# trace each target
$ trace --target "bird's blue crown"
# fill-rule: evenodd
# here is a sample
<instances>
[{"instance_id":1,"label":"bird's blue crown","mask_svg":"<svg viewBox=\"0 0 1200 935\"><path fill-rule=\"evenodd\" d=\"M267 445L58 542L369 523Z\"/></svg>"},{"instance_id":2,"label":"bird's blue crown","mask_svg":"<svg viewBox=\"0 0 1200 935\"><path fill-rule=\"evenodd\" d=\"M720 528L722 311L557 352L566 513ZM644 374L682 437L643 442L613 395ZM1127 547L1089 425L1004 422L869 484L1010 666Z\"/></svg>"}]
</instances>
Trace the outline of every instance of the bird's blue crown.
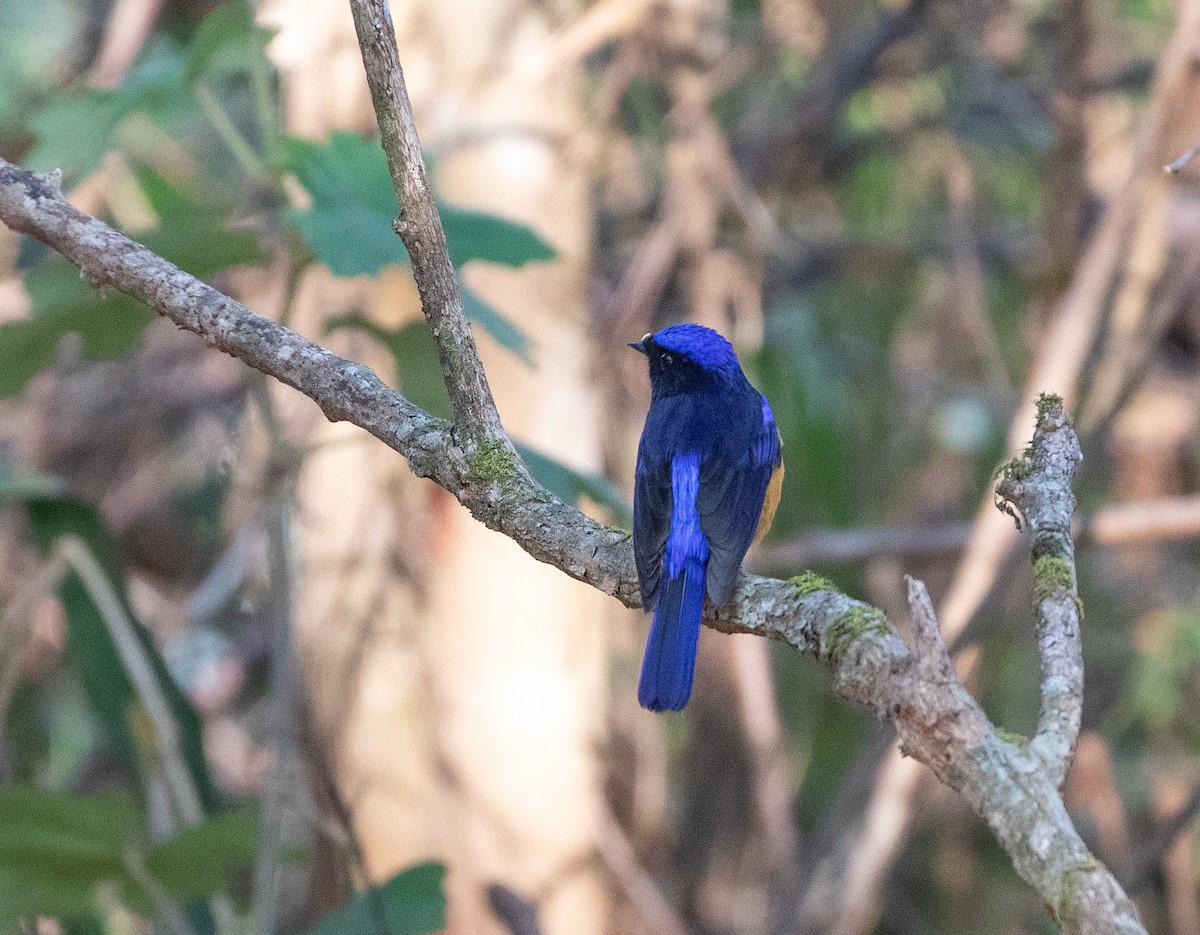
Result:
<instances>
[{"instance_id":1,"label":"bird's blue crown","mask_svg":"<svg viewBox=\"0 0 1200 935\"><path fill-rule=\"evenodd\" d=\"M732 367L740 369L733 347L727 339L712 329L692 323L685 323L664 328L651 336L650 341L666 352L685 356L703 369L722 370Z\"/></svg>"}]
</instances>

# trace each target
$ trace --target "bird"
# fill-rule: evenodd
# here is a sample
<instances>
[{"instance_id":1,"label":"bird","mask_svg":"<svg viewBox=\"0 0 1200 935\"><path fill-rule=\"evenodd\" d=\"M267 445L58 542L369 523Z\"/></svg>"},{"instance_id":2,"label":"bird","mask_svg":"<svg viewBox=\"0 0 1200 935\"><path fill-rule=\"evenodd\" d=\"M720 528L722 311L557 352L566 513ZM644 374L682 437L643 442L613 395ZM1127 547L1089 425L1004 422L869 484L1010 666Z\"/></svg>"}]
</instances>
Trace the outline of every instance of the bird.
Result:
<instances>
[{"instance_id":1,"label":"bird","mask_svg":"<svg viewBox=\"0 0 1200 935\"><path fill-rule=\"evenodd\" d=\"M746 551L769 529L780 500L784 473L781 438L768 400L746 379L731 343L709 327L686 323L666 327L627 345L648 357L651 402L638 448L635 478L633 544L643 608L653 614L638 685L638 703L653 711L678 711L686 705L692 690L696 650L706 594L715 607L725 604L733 595Z\"/></svg>"}]
</instances>

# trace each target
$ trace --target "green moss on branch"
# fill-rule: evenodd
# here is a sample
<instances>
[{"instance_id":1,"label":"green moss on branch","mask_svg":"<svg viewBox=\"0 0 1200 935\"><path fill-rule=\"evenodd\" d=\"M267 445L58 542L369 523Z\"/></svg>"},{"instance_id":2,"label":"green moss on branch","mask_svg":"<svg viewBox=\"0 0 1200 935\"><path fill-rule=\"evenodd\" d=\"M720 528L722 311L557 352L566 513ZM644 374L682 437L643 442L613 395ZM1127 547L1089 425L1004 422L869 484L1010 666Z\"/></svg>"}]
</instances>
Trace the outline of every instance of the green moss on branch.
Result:
<instances>
[{"instance_id":1,"label":"green moss on branch","mask_svg":"<svg viewBox=\"0 0 1200 935\"><path fill-rule=\"evenodd\" d=\"M792 585L798 595L803 597L824 590L836 590L832 580L807 570L801 574L788 579L788 583Z\"/></svg>"},{"instance_id":2,"label":"green moss on branch","mask_svg":"<svg viewBox=\"0 0 1200 935\"><path fill-rule=\"evenodd\" d=\"M1009 731L1001 727L997 726L995 730L997 737L1006 742L1015 746L1022 747L1028 746L1030 739L1024 735L1016 732Z\"/></svg>"},{"instance_id":3,"label":"green moss on branch","mask_svg":"<svg viewBox=\"0 0 1200 935\"><path fill-rule=\"evenodd\" d=\"M481 482L498 482L509 479L514 474L517 463L517 454L501 440L490 440L480 445L468 458L468 471L471 480Z\"/></svg>"},{"instance_id":4,"label":"green moss on branch","mask_svg":"<svg viewBox=\"0 0 1200 935\"><path fill-rule=\"evenodd\" d=\"M1033 568L1034 579L1033 592L1035 606L1054 595L1060 587L1071 593L1073 582L1071 569L1065 560L1056 556L1042 556L1035 561Z\"/></svg>"},{"instance_id":5,"label":"green moss on branch","mask_svg":"<svg viewBox=\"0 0 1200 935\"><path fill-rule=\"evenodd\" d=\"M837 617L827 628L822 636L822 651L825 656L835 662L843 658L855 641L864 636L883 636L892 631L883 612L873 607L857 604Z\"/></svg>"},{"instance_id":6,"label":"green moss on branch","mask_svg":"<svg viewBox=\"0 0 1200 935\"><path fill-rule=\"evenodd\" d=\"M1062 397L1056 393L1044 392L1039 394L1035 404L1039 421L1044 418L1049 414L1054 414L1062 411L1064 406L1064 402Z\"/></svg>"}]
</instances>

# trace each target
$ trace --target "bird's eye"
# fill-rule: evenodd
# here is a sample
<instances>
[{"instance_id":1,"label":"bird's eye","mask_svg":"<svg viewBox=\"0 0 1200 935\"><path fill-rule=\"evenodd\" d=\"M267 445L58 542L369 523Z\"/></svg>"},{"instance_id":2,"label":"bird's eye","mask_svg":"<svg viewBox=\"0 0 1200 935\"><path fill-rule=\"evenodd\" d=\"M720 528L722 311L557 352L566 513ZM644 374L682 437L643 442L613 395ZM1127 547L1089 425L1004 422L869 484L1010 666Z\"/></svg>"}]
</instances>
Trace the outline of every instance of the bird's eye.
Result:
<instances>
[{"instance_id":1,"label":"bird's eye","mask_svg":"<svg viewBox=\"0 0 1200 935\"><path fill-rule=\"evenodd\" d=\"M664 353L661 358L662 362L667 365L671 365L673 362L673 358L670 354Z\"/></svg>"}]
</instances>

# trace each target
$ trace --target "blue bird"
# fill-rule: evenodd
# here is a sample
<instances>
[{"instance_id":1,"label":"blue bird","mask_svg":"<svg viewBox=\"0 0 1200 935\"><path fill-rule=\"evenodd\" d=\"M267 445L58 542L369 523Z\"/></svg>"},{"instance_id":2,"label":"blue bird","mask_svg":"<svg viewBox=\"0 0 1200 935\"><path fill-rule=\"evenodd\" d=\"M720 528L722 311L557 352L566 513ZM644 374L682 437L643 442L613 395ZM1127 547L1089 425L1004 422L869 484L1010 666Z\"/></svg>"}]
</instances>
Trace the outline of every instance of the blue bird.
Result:
<instances>
[{"instance_id":1,"label":"blue bird","mask_svg":"<svg viewBox=\"0 0 1200 935\"><path fill-rule=\"evenodd\" d=\"M639 704L654 711L681 710L690 697L705 594L719 607L734 593L745 552L770 526L780 499L783 476L781 441L768 400L747 381L730 343L715 331L692 323L668 327L628 345L648 357L652 399L638 450L634 504L634 549L644 609L654 611L639 682Z\"/></svg>"}]
</instances>

